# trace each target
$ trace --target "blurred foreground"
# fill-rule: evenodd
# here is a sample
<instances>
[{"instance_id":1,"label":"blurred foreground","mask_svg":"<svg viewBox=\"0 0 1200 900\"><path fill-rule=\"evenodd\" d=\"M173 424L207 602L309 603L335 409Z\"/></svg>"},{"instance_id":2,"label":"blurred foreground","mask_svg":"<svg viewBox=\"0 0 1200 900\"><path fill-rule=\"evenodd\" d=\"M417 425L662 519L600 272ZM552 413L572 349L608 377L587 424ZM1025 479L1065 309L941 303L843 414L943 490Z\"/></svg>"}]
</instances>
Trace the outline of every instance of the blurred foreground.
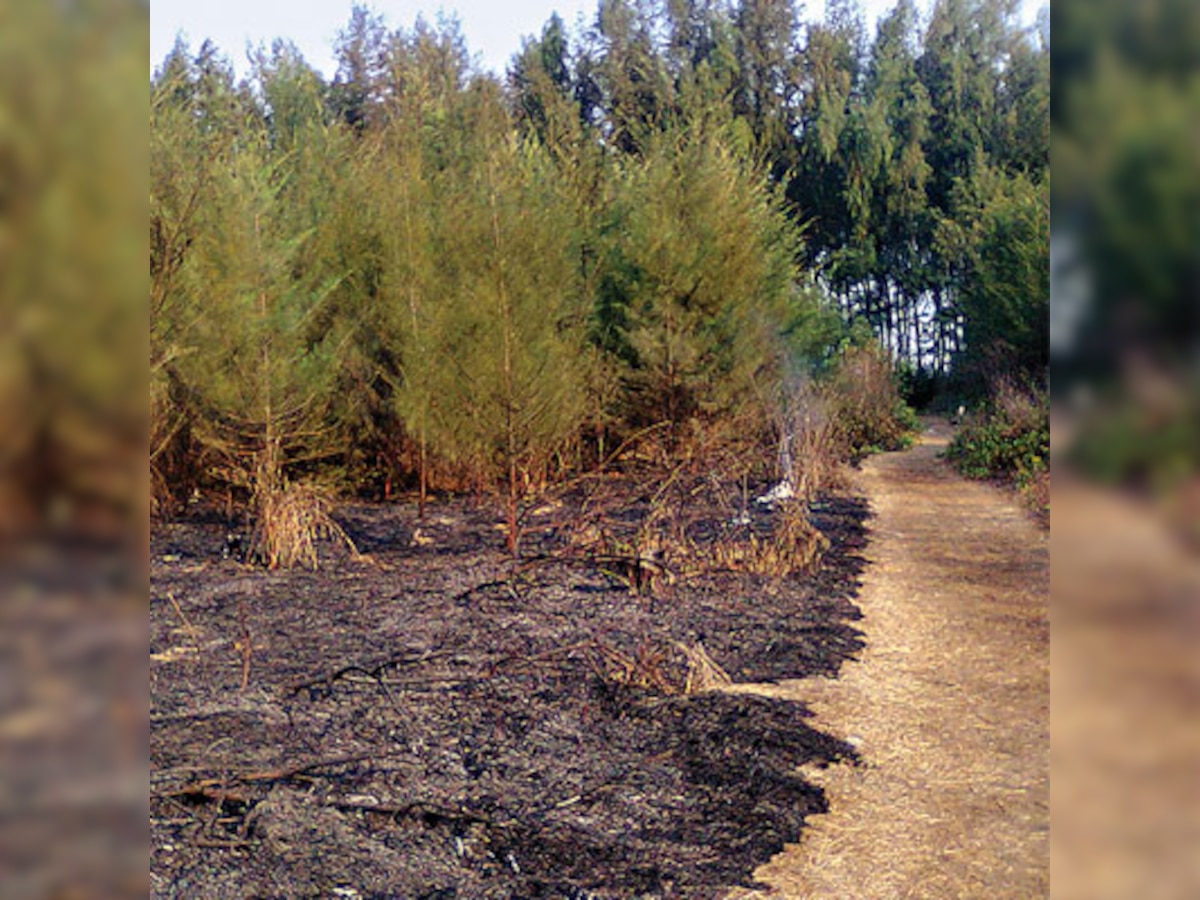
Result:
<instances>
[{"instance_id":1,"label":"blurred foreground","mask_svg":"<svg viewBox=\"0 0 1200 900\"><path fill-rule=\"evenodd\" d=\"M1055 898L1187 898L1200 896L1200 648L1200 252L1200 77L1200 9L1189 0L1146 3L1068 0L1053 5L1055 194L1052 263L1051 346L1055 379L1053 401L1052 893Z\"/></svg>"},{"instance_id":2,"label":"blurred foreground","mask_svg":"<svg viewBox=\"0 0 1200 900\"><path fill-rule=\"evenodd\" d=\"M1055 474L1052 538L1052 678L1051 685L1052 803L1052 881L1054 898L1195 897L1200 883L1200 749L1200 659L1195 648L1200 631L1200 560L1183 548L1161 516L1147 502Z\"/></svg>"},{"instance_id":3,"label":"blurred foreground","mask_svg":"<svg viewBox=\"0 0 1200 900\"><path fill-rule=\"evenodd\" d=\"M6 898L146 896L147 633L143 563L146 465L146 87L148 11L144 3L110 2L47 4L20 1L0 5L0 895Z\"/></svg>"}]
</instances>

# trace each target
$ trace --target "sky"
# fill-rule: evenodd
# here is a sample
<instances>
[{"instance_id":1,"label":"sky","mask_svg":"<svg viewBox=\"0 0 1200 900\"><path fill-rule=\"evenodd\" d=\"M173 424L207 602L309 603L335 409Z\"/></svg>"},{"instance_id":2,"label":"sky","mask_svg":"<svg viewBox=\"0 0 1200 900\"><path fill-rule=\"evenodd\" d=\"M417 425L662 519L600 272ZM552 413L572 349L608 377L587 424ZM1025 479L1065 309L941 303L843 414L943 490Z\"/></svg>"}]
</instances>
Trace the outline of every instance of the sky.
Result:
<instances>
[{"instance_id":1,"label":"sky","mask_svg":"<svg viewBox=\"0 0 1200 900\"><path fill-rule=\"evenodd\" d=\"M270 44L274 37L287 37L297 45L308 62L330 79L334 75L333 44L338 32L348 24L354 0L151 0L151 66L157 66L171 49L177 33L184 32L194 52L206 38L211 38L242 74L246 71L246 45ZM383 16L387 28L411 27L419 13L433 23L441 10L459 17L469 50L480 57L484 67L502 75L512 55L519 49L521 36L537 35L555 10L570 27L583 12L590 21L599 0L452 0L446 3L427 0L376 0L365 5Z\"/></svg>"},{"instance_id":2,"label":"sky","mask_svg":"<svg viewBox=\"0 0 1200 900\"><path fill-rule=\"evenodd\" d=\"M330 79L336 73L332 47L338 31L347 25L355 0L151 0L150 66L156 67L171 49L178 33L184 33L194 53L205 39L212 39L242 75L247 71L247 45L269 44L275 37L286 37L295 43L308 62ZM376 0L367 4L374 11L383 14L387 28L411 27L419 13L433 23L441 10L459 17L469 50L477 55L484 68L502 75L513 54L519 50L522 36L537 35L555 10L570 28L582 17L590 24L599 0ZM864 0L863 5L871 29L879 14L894 6L894 0ZM804 19L819 19L823 13L824 0L812 0L804 5ZM1023 19L1031 22L1040 0L1023 0Z\"/></svg>"}]
</instances>

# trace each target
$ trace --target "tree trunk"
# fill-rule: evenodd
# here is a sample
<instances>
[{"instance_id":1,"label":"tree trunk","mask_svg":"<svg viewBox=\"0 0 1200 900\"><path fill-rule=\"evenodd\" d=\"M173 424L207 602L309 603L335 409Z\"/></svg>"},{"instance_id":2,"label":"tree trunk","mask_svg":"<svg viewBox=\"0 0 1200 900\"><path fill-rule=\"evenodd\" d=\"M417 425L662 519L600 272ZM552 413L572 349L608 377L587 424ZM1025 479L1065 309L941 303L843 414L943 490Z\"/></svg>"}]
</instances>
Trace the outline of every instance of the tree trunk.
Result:
<instances>
[{"instance_id":1,"label":"tree trunk","mask_svg":"<svg viewBox=\"0 0 1200 900\"><path fill-rule=\"evenodd\" d=\"M502 338L502 377L504 414L505 420L504 452L508 483L507 500L508 550L514 557L518 554L519 544L517 507L519 502L517 437L514 416L516 404L516 392L513 359L512 312L510 306L504 268L504 250L494 185L490 194L494 248L496 255L497 299L499 307Z\"/></svg>"}]
</instances>

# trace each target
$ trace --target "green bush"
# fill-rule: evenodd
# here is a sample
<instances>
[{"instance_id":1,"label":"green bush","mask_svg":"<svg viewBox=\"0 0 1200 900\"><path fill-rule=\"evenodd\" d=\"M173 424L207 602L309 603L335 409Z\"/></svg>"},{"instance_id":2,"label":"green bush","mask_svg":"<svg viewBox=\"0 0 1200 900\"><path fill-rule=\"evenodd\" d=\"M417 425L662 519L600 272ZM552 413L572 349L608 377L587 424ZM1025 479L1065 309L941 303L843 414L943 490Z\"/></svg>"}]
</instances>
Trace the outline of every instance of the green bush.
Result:
<instances>
[{"instance_id":1,"label":"green bush","mask_svg":"<svg viewBox=\"0 0 1200 900\"><path fill-rule=\"evenodd\" d=\"M1149 410L1125 400L1092 414L1082 423L1071 453L1071 461L1090 478L1108 484L1146 488L1162 495L1174 491L1200 468L1200 424L1197 420L1197 404L1193 402L1168 412Z\"/></svg>"},{"instance_id":2,"label":"green bush","mask_svg":"<svg viewBox=\"0 0 1200 900\"><path fill-rule=\"evenodd\" d=\"M972 416L960 430L948 448L946 455L966 477L980 479L1004 479L1023 489L1041 478L1048 469L1050 432L1048 395L1041 391L1027 391L1005 384L1000 387L983 411Z\"/></svg>"}]
</instances>

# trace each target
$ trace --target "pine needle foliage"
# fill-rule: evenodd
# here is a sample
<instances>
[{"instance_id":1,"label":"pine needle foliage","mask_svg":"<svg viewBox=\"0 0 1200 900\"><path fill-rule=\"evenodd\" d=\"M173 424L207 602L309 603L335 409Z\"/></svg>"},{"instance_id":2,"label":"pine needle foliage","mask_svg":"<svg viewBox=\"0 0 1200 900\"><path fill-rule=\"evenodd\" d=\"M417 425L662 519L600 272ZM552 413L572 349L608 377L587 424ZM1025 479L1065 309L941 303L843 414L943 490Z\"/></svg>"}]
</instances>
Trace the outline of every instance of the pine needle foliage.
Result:
<instances>
[{"instance_id":1,"label":"pine needle foliage","mask_svg":"<svg viewBox=\"0 0 1200 900\"><path fill-rule=\"evenodd\" d=\"M187 387L197 410L194 426L199 439L223 460L227 471L241 473L232 480L248 485L257 516L267 516L288 484L288 466L325 454L325 415L344 341L321 313L341 277L324 245L329 236L321 229L337 201L337 171L341 148L338 132L315 120L298 127L282 151L262 119L247 118L209 142L204 204L196 221L185 263L173 284L172 333L180 349L171 369Z\"/></svg>"},{"instance_id":2,"label":"pine needle foliage","mask_svg":"<svg viewBox=\"0 0 1200 900\"><path fill-rule=\"evenodd\" d=\"M384 341L395 364L390 395L395 414L416 441L420 513L423 517L429 484L431 415L436 387L436 372L442 363L438 347L444 303L443 282L439 265L440 215L437 172L431 168L417 139L420 133L395 125L383 131L369 155L371 191L367 200L372 229L377 243L379 282L369 318Z\"/></svg>"},{"instance_id":3,"label":"pine needle foliage","mask_svg":"<svg viewBox=\"0 0 1200 900\"><path fill-rule=\"evenodd\" d=\"M626 273L617 311L628 365L629 416L636 422L666 421L676 428L693 419L715 419L756 397L755 383L775 361L779 338L795 298L797 236L767 184L721 141L701 130L667 134L643 160L632 161L620 172L620 211L629 237L621 244L617 265Z\"/></svg>"},{"instance_id":4,"label":"pine needle foliage","mask_svg":"<svg viewBox=\"0 0 1200 900\"><path fill-rule=\"evenodd\" d=\"M447 256L454 260L438 346L443 358L437 372L432 421L438 445L452 458L468 463L490 482L503 485L507 501L509 549L517 549L517 505L526 491L540 482L551 455L574 435L585 415L583 357L585 316L580 308L570 208L556 188L557 174L543 150L535 145L507 138L494 143L481 163L451 189L444 241Z\"/></svg>"}]
</instances>

